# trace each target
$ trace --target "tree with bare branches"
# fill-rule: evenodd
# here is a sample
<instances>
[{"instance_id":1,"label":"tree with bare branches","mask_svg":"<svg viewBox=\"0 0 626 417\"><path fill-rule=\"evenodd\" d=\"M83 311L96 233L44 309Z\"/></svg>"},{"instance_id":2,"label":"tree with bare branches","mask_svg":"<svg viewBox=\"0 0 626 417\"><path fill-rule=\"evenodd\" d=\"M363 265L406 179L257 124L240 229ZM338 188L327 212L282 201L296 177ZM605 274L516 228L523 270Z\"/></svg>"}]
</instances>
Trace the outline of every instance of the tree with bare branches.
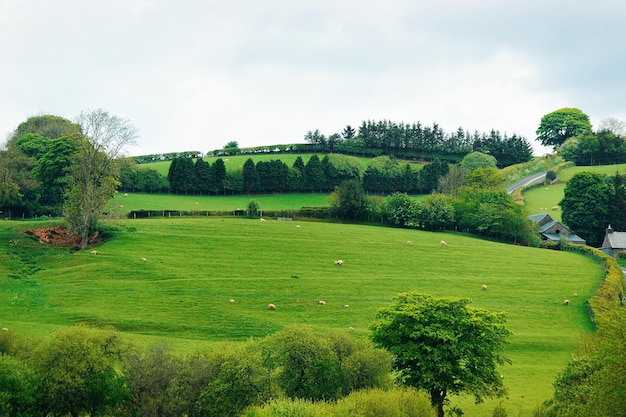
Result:
<instances>
[{"instance_id":1,"label":"tree with bare branches","mask_svg":"<svg viewBox=\"0 0 626 417\"><path fill-rule=\"evenodd\" d=\"M126 146L136 144L137 130L128 120L110 114L102 109L84 111L77 117L76 122L81 128L81 135L77 151L71 171L71 181L64 208L66 218L71 232L81 238L81 249L86 249L90 234L94 231L108 201L113 195L119 183L116 179L117 172L116 159L121 156Z\"/></svg>"}]
</instances>

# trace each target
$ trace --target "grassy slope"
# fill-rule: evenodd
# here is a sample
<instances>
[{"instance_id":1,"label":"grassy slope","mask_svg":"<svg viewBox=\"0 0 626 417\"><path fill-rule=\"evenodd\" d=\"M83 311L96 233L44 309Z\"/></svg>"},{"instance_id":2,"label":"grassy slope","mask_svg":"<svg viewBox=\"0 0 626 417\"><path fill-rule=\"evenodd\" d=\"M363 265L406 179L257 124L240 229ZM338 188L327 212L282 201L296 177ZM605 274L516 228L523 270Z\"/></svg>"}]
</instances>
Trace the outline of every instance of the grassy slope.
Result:
<instances>
[{"instance_id":1,"label":"grassy slope","mask_svg":"<svg viewBox=\"0 0 626 417\"><path fill-rule=\"evenodd\" d=\"M258 202L261 210L283 210L298 209L305 206L329 206L328 198L329 194L269 194L222 196L182 196L171 194L155 194L127 193L126 197L122 194L117 194L111 202L110 207L115 214L124 215L134 210L154 210L231 211L238 209L245 209L250 201L254 200Z\"/></svg>"},{"instance_id":2,"label":"grassy slope","mask_svg":"<svg viewBox=\"0 0 626 417\"><path fill-rule=\"evenodd\" d=\"M284 162L287 166L291 167L299 155L302 159L305 165L313 154L269 154L235 155L236 156L220 157L226 166L227 171L234 171L241 168L242 169L244 164L247 159L251 158L255 164L260 161L280 160ZM156 170L166 177L167 175L171 161L162 161L138 165L141 167L148 167ZM367 167L371 158L359 157L355 157L362 162L363 171ZM205 157L204 159L212 165L218 157ZM424 165L416 162L410 162L415 169L419 169ZM320 161L326 154L318 154ZM400 163L406 163L402 161Z\"/></svg>"},{"instance_id":3,"label":"grassy slope","mask_svg":"<svg viewBox=\"0 0 626 417\"><path fill-rule=\"evenodd\" d=\"M618 171L622 173L626 172L626 163L619 165L587 166L579 166L568 168L560 172L558 176L559 183L550 186L535 188L524 193L526 211L530 214L548 213L557 220L561 220L560 210L552 211L551 208L558 205L563 197L566 182L577 173L585 171L596 172L610 176L614 175Z\"/></svg>"},{"instance_id":4,"label":"grassy slope","mask_svg":"<svg viewBox=\"0 0 626 417\"><path fill-rule=\"evenodd\" d=\"M592 330L583 303L599 282L603 271L590 260L580 255L493 243L465 236L369 226L316 223L285 222L224 218L117 220L115 238L99 247L96 257L84 252L70 254L67 250L41 249L40 244L22 236L18 247L8 247L0 266L0 315L3 326L29 333L45 333L55 327L81 323L110 326L132 335L169 338L184 350L209 343L266 335L289 323L311 324L319 329L355 327L358 336L367 336L377 308L388 305L395 294L412 289L442 296L464 296L472 298L475 306L507 313L513 336L507 353L514 363L501 369L511 393L506 408L527 411L549 396L554 375L562 369L583 334ZM490 401L481 406L473 406L469 400L460 400L469 417L490 414L497 401ZM39 223L4 223L0 227L2 245L14 237L11 227L25 228ZM334 265L333 261L340 258L346 262L341 268ZM266 304L277 304L277 311L267 311ZM573 301L568 308L562 305L564 297ZM446 249L438 245L442 238L450 244ZM326 299L328 305L318 306L317 299ZM486 292L479 290L483 282L490 287Z\"/></svg>"}]
</instances>

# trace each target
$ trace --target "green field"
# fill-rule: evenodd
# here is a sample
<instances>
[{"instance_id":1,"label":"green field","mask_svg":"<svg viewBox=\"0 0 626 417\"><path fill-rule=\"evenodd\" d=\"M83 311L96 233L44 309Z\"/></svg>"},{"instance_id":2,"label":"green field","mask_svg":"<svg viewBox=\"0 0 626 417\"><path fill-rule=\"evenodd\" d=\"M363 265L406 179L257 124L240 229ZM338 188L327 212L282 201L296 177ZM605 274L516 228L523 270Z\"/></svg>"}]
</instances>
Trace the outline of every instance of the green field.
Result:
<instances>
[{"instance_id":1,"label":"green field","mask_svg":"<svg viewBox=\"0 0 626 417\"><path fill-rule=\"evenodd\" d=\"M132 210L171 210L194 211L222 211L231 212L238 209L245 210L250 201L253 200L259 203L260 210L295 210L305 207L327 207L331 205L328 200L329 194L314 193L292 194L266 194L223 196L184 196L172 194L121 193L115 195L109 206L109 210L119 216L125 216Z\"/></svg>"},{"instance_id":2,"label":"green field","mask_svg":"<svg viewBox=\"0 0 626 417\"><path fill-rule=\"evenodd\" d=\"M582 337L593 330L583 304L602 278L602 268L583 255L489 242L467 236L370 226L304 222L209 217L168 219L122 220L111 221L112 239L96 248L97 254L44 247L19 231L40 225L44 222L0 222L0 240L6 249L0 255L0 324L21 333L44 335L56 327L80 324L111 327L139 340L168 339L181 352L217 343L263 336L292 323L308 324L320 330L355 328L357 337L367 337L377 309L390 304L394 294L412 289L440 296L470 296L475 306L508 313L508 327L513 333L507 352L514 364L500 369L509 389L509 398L503 403L512 415L528 415L538 403L550 397L555 374L564 367ZM475 407L470 399L455 398L470 417L490 415L498 400ZM268 311L267 303L277 304L277 311ZM345 260L342 267L334 265L336 259ZM567 308L562 304L565 297L572 301ZM448 242L448 248L438 245L443 238ZM323 307L316 303L319 298L328 302ZM488 291L481 291L481 284L488 285Z\"/></svg>"},{"instance_id":3,"label":"green field","mask_svg":"<svg viewBox=\"0 0 626 417\"><path fill-rule=\"evenodd\" d=\"M552 207L558 206L563 196L566 183L571 178L577 173L582 172L596 172L604 175L611 176L617 172L626 173L626 164L620 165L586 166L577 166L564 169L558 175L558 183L551 185L532 189L525 192L524 197L526 210L528 214L548 213L556 220L561 220L560 208L552 211Z\"/></svg>"},{"instance_id":4,"label":"green field","mask_svg":"<svg viewBox=\"0 0 626 417\"><path fill-rule=\"evenodd\" d=\"M217 159L222 159L225 165L227 171L235 171L242 168L246 160L250 158L255 164L260 161L280 160L291 168L299 155L305 165L313 154L290 154L286 153L276 154L268 153L270 154L258 154L240 155L219 157L205 157L203 159L212 165ZM171 161L162 161L138 165L141 167L151 168L156 170L163 175L167 176ZM365 170L371 158L361 157L354 157L361 161L363 170ZM416 169L420 169L424 165L414 161L409 161ZM326 155L318 154L320 161Z\"/></svg>"}]
</instances>

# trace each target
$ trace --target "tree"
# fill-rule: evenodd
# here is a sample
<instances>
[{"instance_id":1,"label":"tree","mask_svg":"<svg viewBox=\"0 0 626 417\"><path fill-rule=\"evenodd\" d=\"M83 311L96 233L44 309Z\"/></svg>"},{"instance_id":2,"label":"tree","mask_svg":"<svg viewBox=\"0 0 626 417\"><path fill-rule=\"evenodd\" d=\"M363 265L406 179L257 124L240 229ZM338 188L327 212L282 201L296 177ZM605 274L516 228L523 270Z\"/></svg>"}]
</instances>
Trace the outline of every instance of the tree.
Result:
<instances>
[{"instance_id":1,"label":"tree","mask_svg":"<svg viewBox=\"0 0 626 417\"><path fill-rule=\"evenodd\" d=\"M53 334L49 342L41 346L33 358L33 367L40 376L42 384L41 389L42 398L40 415L69 415L75 417L82 415L109 415L128 399L128 393L124 379L117 370L126 348L117 334L113 333L79 327L60 330Z\"/></svg>"},{"instance_id":2,"label":"tree","mask_svg":"<svg viewBox=\"0 0 626 417\"><path fill-rule=\"evenodd\" d=\"M258 190L259 186L259 177L254 163L252 159L248 158L245 162L243 166L242 179L242 193L249 194Z\"/></svg>"},{"instance_id":3,"label":"tree","mask_svg":"<svg viewBox=\"0 0 626 417\"><path fill-rule=\"evenodd\" d=\"M69 176L74 158L76 157L77 147L77 141L73 138L63 137L51 141L47 151L39 160L37 165L33 171L34 176L40 181L43 187L42 196L40 200L43 204L54 207L61 204L70 183Z\"/></svg>"},{"instance_id":4,"label":"tree","mask_svg":"<svg viewBox=\"0 0 626 417\"><path fill-rule=\"evenodd\" d=\"M542 117L539 127L536 132L538 141L545 146L551 146L555 149L560 145L564 143L568 138L580 135L592 133L592 127L588 116L580 110L576 108L563 108L547 114Z\"/></svg>"},{"instance_id":5,"label":"tree","mask_svg":"<svg viewBox=\"0 0 626 417\"><path fill-rule=\"evenodd\" d=\"M321 191L325 188L326 182L323 167L319 158L318 155L314 154L310 158L305 167L303 175L304 178L305 188L306 191Z\"/></svg>"},{"instance_id":6,"label":"tree","mask_svg":"<svg viewBox=\"0 0 626 417\"><path fill-rule=\"evenodd\" d=\"M360 181L354 179L343 181L340 185L336 186L334 191L330 197L331 203L338 217L344 219L350 218L356 220L365 210L365 200L363 188Z\"/></svg>"},{"instance_id":7,"label":"tree","mask_svg":"<svg viewBox=\"0 0 626 417\"><path fill-rule=\"evenodd\" d=\"M490 155L480 152L475 151L468 154L464 156L459 165L469 173L476 169L481 168L497 168L496 158Z\"/></svg>"},{"instance_id":8,"label":"tree","mask_svg":"<svg viewBox=\"0 0 626 417\"><path fill-rule=\"evenodd\" d=\"M395 355L394 368L400 372L403 384L428 391L433 405L437 408L439 417L444 417L443 407L449 394L467 393L473 395L478 403L486 397L499 397L507 393L496 366L511 362L502 353L510 333L504 326L506 320L504 313L495 313L471 307L468 298L439 297L413 292L396 295L393 305L379 310L375 322L371 325L374 343L385 348Z\"/></svg>"},{"instance_id":9,"label":"tree","mask_svg":"<svg viewBox=\"0 0 626 417\"><path fill-rule=\"evenodd\" d=\"M224 144L224 149L238 149L239 147L239 145L237 141L229 141L225 146Z\"/></svg>"},{"instance_id":10,"label":"tree","mask_svg":"<svg viewBox=\"0 0 626 417\"><path fill-rule=\"evenodd\" d=\"M574 175L566 184L563 198L560 202L563 223L586 240L589 245L598 247L602 243L605 229L609 221L609 212L610 190L604 178L601 174L593 172L581 172Z\"/></svg>"},{"instance_id":11,"label":"tree","mask_svg":"<svg viewBox=\"0 0 626 417\"><path fill-rule=\"evenodd\" d=\"M600 123L598 127L598 131L607 131L611 133L616 136L624 137L626 134L626 124L622 121L612 117L608 117L610 118L603 119Z\"/></svg>"},{"instance_id":12,"label":"tree","mask_svg":"<svg viewBox=\"0 0 626 417\"><path fill-rule=\"evenodd\" d=\"M71 182L65 206L66 220L71 231L81 239L80 249L86 248L90 232L94 230L108 201L112 196L117 185L115 159L120 156L126 146L134 144L137 136L137 130L129 121L110 114L102 109L92 111L85 111L78 116L77 123L81 126L82 138L78 143L78 149L72 169Z\"/></svg>"},{"instance_id":13,"label":"tree","mask_svg":"<svg viewBox=\"0 0 626 417\"><path fill-rule=\"evenodd\" d=\"M430 194L417 208L415 218L409 224L409 226L414 226L433 231L440 230L445 230L453 226L455 218L455 213L454 208L450 201L450 197L442 194Z\"/></svg>"},{"instance_id":14,"label":"tree","mask_svg":"<svg viewBox=\"0 0 626 417\"><path fill-rule=\"evenodd\" d=\"M383 207L383 216L386 221L395 226L404 227L413 222L417 213L417 205L416 201L405 193L394 193L386 198Z\"/></svg>"},{"instance_id":15,"label":"tree","mask_svg":"<svg viewBox=\"0 0 626 417\"><path fill-rule=\"evenodd\" d=\"M224 191L226 175L226 168L224 162L221 158L218 158L211 167L211 175L212 191L218 194L223 193Z\"/></svg>"},{"instance_id":16,"label":"tree","mask_svg":"<svg viewBox=\"0 0 626 417\"><path fill-rule=\"evenodd\" d=\"M342 132L342 135L343 139L348 140L349 140L355 137L356 132L354 128L353 128L349 125L347 125Z\"/></svg>"},{"instance_id":17,"label":"tree","mask_svg":"<svg viewBox=\"0 0 626 417\"><path fill-rule=\"evenodd\" d=\"M202 194L208 193L210 190L210 180L211 182L210 173L210 164L202 158L197 158L197 159L194 165L194 175L193 177L195 182L194 186L194 190Z\"/></svg>"},{"instance_id":18,"label":"tree","mask_svg":"<svg viewBox=\"0 0 626 417\"><path fill-rule=\"evenodd\" d=\"M332 400L337 398L339 385L339 361L330 343L327 339L316 336L310 328L299 326L288 326L265 341L264 349L265 366L271 369L278 370L276 381L288 397L315 400Z\"/></svg>"},{"instance_id":19,"label":"tree","mask_svg":"<svg viewBox=\"0 0 626 417\"><path fill-rule=\"evenodd\" d=\"M612 225L615 230L626 230L626 177L618 172L613 177L609 213L609 224Z\"/></svg>"},{"instance_id":20,"label":"tree","mask_svg":"<svg viewBox=\"0 0 626 417\"><path fill-rule=\"evenodd\" d=\"M457 195L458 191L464 184L467 173L464 169L457 165L452 165L450 168L448 173L442 177L440 177L438 183L437 192L453 196Z\"/></svg>"}]
</instances>

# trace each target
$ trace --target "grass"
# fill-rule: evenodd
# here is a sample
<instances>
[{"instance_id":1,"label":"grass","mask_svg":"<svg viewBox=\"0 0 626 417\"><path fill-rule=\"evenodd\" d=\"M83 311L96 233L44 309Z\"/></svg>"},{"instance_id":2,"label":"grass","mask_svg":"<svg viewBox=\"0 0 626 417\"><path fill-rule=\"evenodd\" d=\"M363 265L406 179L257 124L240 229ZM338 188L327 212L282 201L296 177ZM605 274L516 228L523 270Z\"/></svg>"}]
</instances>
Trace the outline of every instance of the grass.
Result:
<instances>
[{"instance_id":1,"label":"grass","mask_svg":"<svg viewBox=\"0 0 626 417\"><path fill-rule=\"evenodd\" d=\"M112 199L109 207L114 213L124 216L134 210L152 210L229 211L240 209L245 210L251 200L258 202L261 210L291 210L303 207L319 206L326 207L330 206L328 199L329 194L305 194L267 194L223 196L185 196L170 194L127 193L126 197L122 194L118 194Z\"/></svg>"},{"instance_id":2,"label":"grass","mask_svg":"<svg viewBox=\"0 0 626 417\"><path fill-rule=\"evenodd\" d=\"M551 210L552 207L558 206L564 195L564 191L567 181L573 177L576 173L583 172L595 172L612 177L617 172L623 173L626 172L626 164L619 165L585 166L577 166L564 169L558 175L558 183L551 185L532 189L525 192L524 197L526 210L528 214L548 213L556 220L561 220L560 208L555 211Z\"/></svg>"},{"instance_id":3,"label":"grass","mask_svg":"<svg viewBox=\"0 0 626 417\"><path fill-rule=\"evenodd\" d=\"M139 340L168 339L181 351L226 341L234 341L267 335L291 323L309 324L320 330L356 328L356 337L367 337L377 309L390 304L395 294L413 289L439 296L469 296L476 307L508 313L508 327L513 333L507 352L514 365L501 368L509 390L509 398L502 403L510 410L530 410L551 395L553 377L563 368L583 335L593 330L583 304L602 278L602 268L582 255L495 243L457 234L427 232L371 226L302 222L299 229L294 222L210 217L198 218L123 220L111 222L114 238L97 248L98 254L92 257L88 251L72 253L66 249L46 248L21 234L20 230L44 224L40 222L4 222L0 224L0 243L19 240L18 245L8 245L0 255L0 324L22 333L42 335L58 327L81 323L113 328ZM489 415L499 401L489 401L476 407L468 398L453 398L453 404L461 404L468 417ZM267 303L277 304L277 311L266 310ZM346 262L340 268L333 263L340 258ZM449 243L447 249L438 245L443 238ZM572 301L568 307L562 306L565 297ZM323 307L316 303L320 298L328 302ZM488 284L488 291L480 291L482 284Z\"/></svg>"}]
</instances>

